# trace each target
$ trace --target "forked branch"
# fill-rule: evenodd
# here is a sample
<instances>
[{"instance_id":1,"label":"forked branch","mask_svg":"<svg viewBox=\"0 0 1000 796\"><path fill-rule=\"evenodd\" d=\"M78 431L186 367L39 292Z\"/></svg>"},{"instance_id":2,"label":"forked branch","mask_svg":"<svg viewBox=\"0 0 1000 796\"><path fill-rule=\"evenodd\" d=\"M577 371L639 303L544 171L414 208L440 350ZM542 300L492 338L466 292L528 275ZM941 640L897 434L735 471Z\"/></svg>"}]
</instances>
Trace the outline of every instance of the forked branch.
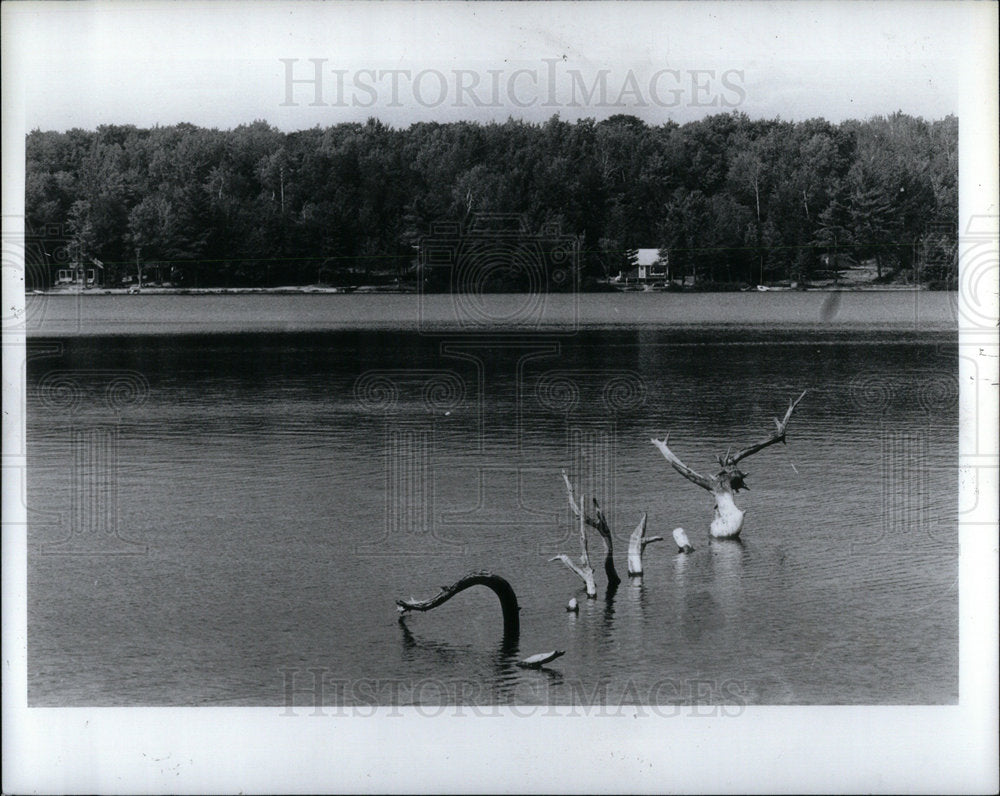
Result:
<instances>
[{"instance_id":1,"label":"forked branch","mask_svg":"<svg viewBox=\"0 0 1000 796\"><path fill-rule=\"evenodd\" d=\"M594 578L594 571L590 563L584 516L580 512L576 515L580 518L579 527L581 546L580 566L576 564L566 554L560 554L550 559L550 561L560 561L581 578L585 584L587 596L593 598L597 593Z\"/></svg>"},{"instance_id":2,"label":"forked branch","mask_svg":"<svg viewBox=\"0 0 1000 796\"><path fill-rule=\"evenodd\" d=\"M639 523L630 538L628 558L628 576L639 576L643 575L642 558L646 545L659 541L664 541L662 536L645 537L647 514L644 513Z\"/></svg>"},{"instance_id":3,"label":"forked branch","mask_svg":"<svg viewBox=\"0 0 1000 796\"><path fill-rule=\"evenodd\" d=\"M774 419L776 430L767 439L740 450L734 454L727 453L726 458L719 457L723 467L735 466L738 462L763 449L778 442L785 443L787 425L794 410L798 404L806 394L808 390L804 390L798 398L791 402L782 420Z\"/></svg>"},{"instance_id":4,"label":"forked branch","mask_svg":"<svg viewBox=\"0 0 1000 796\"><path fill-rule=\"evenodd\" d=\"M564 469L562 475L566 488L569 502L571 509L576 516L581 518L586 524L598 531L601 536L605 546L605 556L604 567L610 586L617 586L621 581L614 566L613 553L613 540L609 526L596 498L592 498L593 508L593 514L587 514L585 501L582 496L578 504L575 500L572 486Z\"/></svg>"},{"instance_id":5,"label":"forked branch","mask_svg":"<svg viewBox=\"0 0 1000 796\"><path fill-rule=\"evenodd\" d=\"M745 512L735 504L734 495L748 487L745 480L748 474L739 469L738 462L777 442L785 442L787 425L796 407L808 391L803 391L797 399L791 401L782 420L775 419L776 431L767 439L733 453L731 449L717 459L721 469L711 477L705 477L685 465L668 447L669 435L662 440L651 440L674 469L686 479L711 492L715 499L712 521L709 530L714 538L737 538L742 529ZM687 553L690 545L678 540L678 548Z\"/></svg>"}]
</instances>

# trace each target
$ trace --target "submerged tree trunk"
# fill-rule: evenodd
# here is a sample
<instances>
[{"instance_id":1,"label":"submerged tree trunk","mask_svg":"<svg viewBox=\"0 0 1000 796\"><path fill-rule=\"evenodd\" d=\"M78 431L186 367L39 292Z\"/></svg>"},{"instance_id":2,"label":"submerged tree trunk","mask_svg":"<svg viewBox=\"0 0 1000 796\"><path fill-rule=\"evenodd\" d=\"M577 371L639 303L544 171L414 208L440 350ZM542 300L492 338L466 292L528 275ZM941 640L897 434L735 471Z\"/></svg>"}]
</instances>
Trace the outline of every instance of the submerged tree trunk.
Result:
<instances>
[{"instance_id":1,"label":"submerged tree trunk","mask_svg":"<svg viewBox=\"0 0 1000 796\"><path fill-rule=\"evenodd\" d=\"M662 536L645 537L647 514L644 513L639 523L630 538L628 561L628 575L632 577L641 576L643 572L642 558L646 545L659 541L664 541Z\"/></svg>"},{"instance_id":2,"label":"submerged tree trunk","mask_svg":"<svg viewBox=\"0 0 1000 796\"><path fill-rule=\"evenodd\" d=\"M672 535L678 547L678 553L690 553L694 552L694 548L691 544L683 528L678 527L673 530Z\"/></svg>"}]
</instances>

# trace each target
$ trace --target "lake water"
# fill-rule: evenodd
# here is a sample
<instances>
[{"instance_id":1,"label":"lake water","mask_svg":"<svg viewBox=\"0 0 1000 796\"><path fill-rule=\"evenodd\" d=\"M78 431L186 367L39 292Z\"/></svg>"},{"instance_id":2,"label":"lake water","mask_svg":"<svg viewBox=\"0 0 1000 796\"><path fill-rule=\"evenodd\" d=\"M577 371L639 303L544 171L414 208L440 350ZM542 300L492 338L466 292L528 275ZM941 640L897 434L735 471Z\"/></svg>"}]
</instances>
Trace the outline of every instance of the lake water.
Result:
<instances>
[{"instance_id":1,"label":"lake water","mask_svg":"<svg viewBox=\"0 0 1000 796\"><path fill-rule=\"evenodd\" d=\"M416 296L43 297L29 312L27 423L29 466L28 676L30 705L284 705L290 688L296 705L313 705L314 676L322 678L324 704L574 704L604 698L608 704L939 704L958 702L957 347L951 296L935 294L807 294L696 296L634 294L553 299L532 317L515 296L471 309L441 295L415 309ZM671 447L691 468L712 474L716 455L767 436L788 400L808 388L788 427L788 441L746 459L749 488L737 501L747 512L741 543L708 541L713 498L672 471L648 439L670 432ZM608 595L598 537L590 535L599 597L586 600L579 580L551 556L580 553L560 474L564 467L583 492L599 497L613 529L621 587ZM424 598L475 569L494 571L512 583L522 608L517 648L502 646L500 606L484 588L464 592L434 611L398 619L396 598ZM684 526L697 550L680 556L671 541L648 546L642 581L626 577L626 541L644 511L653 535ZM544 671L518 669L516 659L556 648L567 653ZM581 602L578 615L563 608L573 595Z\"/></svg>"},{"instance_id":2,"label":"lake water","mask_svg":"<svg viewBox=\"0 0 1000 796\"><path fill-rule=\"evenodd\" d=\"M26 324L28 333L49 335L174 333L277 332L358 329L466 332L490 334L509 331L558 333L562 337L581 328L711 326L778 329L834 329L868 331L875 329L955 330L958 293L914 291L756 292L685 294L657 292L497 295L285 294L203 295L27 295Z\"/></svg>"}]
</instances>

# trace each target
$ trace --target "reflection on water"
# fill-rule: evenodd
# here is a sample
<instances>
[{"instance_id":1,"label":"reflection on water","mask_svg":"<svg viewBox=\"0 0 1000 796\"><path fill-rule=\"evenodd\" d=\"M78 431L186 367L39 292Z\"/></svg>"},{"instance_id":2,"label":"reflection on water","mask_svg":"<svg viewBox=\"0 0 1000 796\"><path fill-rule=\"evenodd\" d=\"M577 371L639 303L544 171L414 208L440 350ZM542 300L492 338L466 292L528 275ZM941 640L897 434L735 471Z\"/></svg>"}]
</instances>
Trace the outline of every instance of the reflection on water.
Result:
<instances>
[{"instance_id":1,"label":"reflection on water","mask_svg":"<svg viewBox=\"0 0 1000 796\"><path fill-rule=\"evenodd\" d=\"M711 567L711 576L714 582L719 585L720 601L719 607L727 622L737 622L742 611L745 598L744 591L744 571L749 565L750 555L747 546L740 538L735 539L712 539L709 547Z\"/></svg>"},{"instance_id":2,"label":"reflection on water","mask_svg":"<svg viewBox=\"0 0 1000 796\"><path fill-rule=\"evenodd\" d=\"M456 339L381 331L272 335L202 335L64 339L56 350L29 349L29 702L34 705L203 704L282 705L292 676L297 701L310 706L312 669L340 685L326 695L352 703L568 704L601 693L607 701L799 703L948 703L957 701L957 352L953 336L877 333L741 334L647 328L587 332L564 338ZM620 571L637 515L649 513L648 533L669 539L646 549L643 574L610 592L598 563L598 598L587 600L571 572L547 563L556 553L579 551L560 473L565 467L581 492L599 498L613 532ZM692 468L711 473L718 453L765 436L791 396L808 387L783 446L774 446L748 460L750 490L737 496L747 515L741 542L708 539L712 497L672 471L648 440L670 431L671 447ZM394 599L432 591L480 568L509 579L522 607L517 647L503 647L500 611L492 594L474 588L429 613L397 620ZM567 654L543 670L520 669L516 660L555 648ZM686 528L696 551L681 555L668 537L677 525ZM599 563L601 544L592 534L591 557Z\"/></svg>"}]
</instances>

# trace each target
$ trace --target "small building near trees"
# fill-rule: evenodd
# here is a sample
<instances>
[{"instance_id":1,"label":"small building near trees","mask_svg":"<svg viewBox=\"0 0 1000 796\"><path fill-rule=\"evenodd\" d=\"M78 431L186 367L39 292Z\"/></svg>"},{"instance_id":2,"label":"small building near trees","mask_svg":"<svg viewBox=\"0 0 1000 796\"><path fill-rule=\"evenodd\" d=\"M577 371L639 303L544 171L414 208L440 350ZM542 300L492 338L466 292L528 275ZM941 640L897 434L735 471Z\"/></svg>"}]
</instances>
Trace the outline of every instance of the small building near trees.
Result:
<instances>
[{"instance_id":1,"label":"small building near trees","mask_svg":"<svg viewBox=\"0 0 1000 796\"><path fill-rule=\"evenodd\" d=\"M91 263L87 264L78 261L72 264L57 266L55 270L54 286L59 287L69 286L90 287L101 287L104 283L104 263L94 258L89 258Z\"/></svg>"},{"instance_id":2,"label":"small building near trees","mask_svg":"<svg viewBox=\"0 0 1000 796\"><path fill-rule=\"evenodd\" d=\"M666 281L668 276L668 262L666 257L661 257L659 248L641 248L636 250L636 254L632 266L628 269L620 272L616 281L627 284L633 283L638 284L646 284Z\"/></svg>"}]
</instances>

